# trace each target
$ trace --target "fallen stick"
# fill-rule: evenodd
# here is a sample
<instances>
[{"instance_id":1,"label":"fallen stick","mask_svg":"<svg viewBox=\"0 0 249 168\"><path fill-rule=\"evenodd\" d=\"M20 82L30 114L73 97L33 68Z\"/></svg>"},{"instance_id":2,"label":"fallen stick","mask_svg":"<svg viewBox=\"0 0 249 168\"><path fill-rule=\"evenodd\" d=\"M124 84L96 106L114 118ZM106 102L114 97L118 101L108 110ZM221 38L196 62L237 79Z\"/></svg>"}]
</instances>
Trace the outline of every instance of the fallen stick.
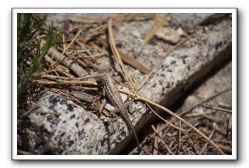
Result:
<instances>
[{"instance_id":1,"label":"fallen stick","mask_svg":"<svg viewBox=\"0 0 249 168\"><path fill-rule=\"evenodd\" d=\"M87 73L78 63L74 62L74 60L65 56L65 55L59 52L55 47L51 47L48 52L48 53L45 58L47 57L52 58L53 58L59 63L63 65L69 69L73 72L79 77L83 77L83 76L87 75ZM41 45L42 47L45 43L45 41L41 41Z\"/></svg>"}]
</instances>

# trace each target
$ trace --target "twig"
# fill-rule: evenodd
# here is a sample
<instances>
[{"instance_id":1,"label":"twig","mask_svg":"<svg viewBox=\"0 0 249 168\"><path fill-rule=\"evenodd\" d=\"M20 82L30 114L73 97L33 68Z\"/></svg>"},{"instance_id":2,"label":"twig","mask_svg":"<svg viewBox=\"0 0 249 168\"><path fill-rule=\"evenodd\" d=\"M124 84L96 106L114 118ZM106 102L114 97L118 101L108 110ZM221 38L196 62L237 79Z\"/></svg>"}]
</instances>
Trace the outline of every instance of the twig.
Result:
<instances>
[{"instance_id":1,"label":"twig","mask_svg":"<svg viewBox=\"0 0 249 168\"><path fill-rule=\"evenodd\" d=\"M181 145L182 147L181 142L182 136L182 132L180 129L178 132L179 135L178 142L177 154L179 154L181 149ZM181 121L179 121L179 126L181 129L182 126Z\"/></svg>"},{"instance_id":2,"label":"twig","mask_svg":"<svg viewBox=\"0 0 249 168\"><path fill-rule=\"evenodd\" d=\"M203 114L208 115L215 113L215 111L205 112L206 113L202 112L196 111L198 112L193 112L189 114L186 114L185 117L194 117L203 116Z\"/></svg>"},{"instance_id":3,"label":"twig","mask_svg":"<svg viewBox=\"0 0 249 168\"><path fill-rule=\"evenodd\" d=\"M69 97L74 101L79 104L81 104L81 102L70 94L64 92L60 89L55 88L51 88L52 91L59 94L63 96Z\"/></svg>"},{"instance_id":4,"label":"twig","mask_svg":"<svg viewBox=\"0 0 249 168\"><path fill-rule=\"evenodd\" d=\"M213 141L217 143L219 143L230 144L231 146L232 142L231 141L221 140L214 139Z\"/></svg>"},{"instance_id":5,"label":"twig","mask_svg":"<svg viewBox=\"0 0 249 168\"><path fill-rule=\"evenodd\" d=\"M63 51L62 54L63 55L74 42L81 32L80 28L77 33L73 39L67 46Z\"/></svg>"},{"instance_id":6,"label":"twig","mask_svg":"<svg viewBox=\"0 0 249 168\"><path fill-rule=\"evenodd\" d=\"M66 80L73 80L73 79L77 80L77 78L72 77L74 78L70 77L57 76L51 75L42 75L41 78L44 78L54 80L59 80L57 79Z\"/></svg>"},{"instance_id":7,"label":"twig","mask_svg":"<svg viewBox=\"0 0 249 168\"><path fill-rule=\"evenodd\" d=\"M63 51L65 51L66 47L65 40L65 36L64 32L62 36L63 46Z\"/></svg>"},{"instance_id":8,"label":"twig","mask_svg":"<svg viewBox=\"0 0 249 168\"><path fill-rule=\"evenodd\" d=\"M214 113L214 111L213 111L209 113L199 112L198 112L191 114L186 115L186 117L199 117L200 116L205 118L214 122L220 123L220 120L218 118L206 115L209 114Z\"/></svg>"},{"instance_id":9,"label":"twig","mask_svg":"<svg viewBox=\"0 0 249 168\"><path fill-rule=\"evenodd\" d=\"M17 153L23 155L33 155L31 152L25 151L18 149L17 148Z\"/></svg>"},{"instance_id":10,"label":"twig","mask_svg":"<svg viewBox=\"0 0 249 168\"><path fill-rule=\"evenodd\" d=\"M214 123L213 129L209 136L210 140L212 138L216 130L216 123ZM201 150L199 154L202 155L200 154L204 154L202 153L206 150L208 143L206 142Z\"/></svg>"},{"instance_id":11,"label":"twig","mask_svg":"<svg viewBox=\"0 0 249 168\"><path fill-rule=\"evenodd\" d=\"M153 155L157 155L158 153L158 137L156 136L154 136L154 143L152 153ZM156 130L157 132L157 129Z\"/></svg>"},{"instance_id":12,"label":"twig","mask_svg":"<svg viewBox=\"0 0 249 168\"><path fill-rule=\"evenodd\" d=\"M232 151L231 147L227 147L222 145L223 144L218 144L218 145L221 149L227 153L230 153L228 154L232 153Z\"/></svg>"},{"instance_id":13,"label":"twig","mask_svg":"<svg viewBox=\"0 0 249 168\"><path fill-rule=\"evenodd\" d=\"M21 118L25 117L29 115L38 107L36 103L35 105L32 106L28 111L23 113L20 117Z\"/></svg>"},{"instance_id":14,"label":"twig","mask_svg":"<svg viewBox=\"0 0 249 168\"><path fill-rule=\"evenodd\" d=\"M217 105L221 108L230 109L231 111L232 107L233 106L225 104L221 103L220 103Z\"/></svg>"},{"instance_id":15,"label":"twig","mask_svg":"<svg viewBox=\"0 0 249 168\"><path fill-rule=\"evenodd\" d=\"M227 119L226 128L226 136L225 134L226 138L229 134L230 127L229 129L230 123L230 116L227 115Z\"/></svg>"},{"instance_id":16,"label":"twig","mask_svg":"<svg viewBox=\"0 0 249 168\"><path fill-rule=\"evenodd\" d=\"M218 93L204 100L203 100L190 108L184 111L179 114L180 116L184 115L189 112L193 110L195 108L203 104L204 103L209 101L215 98L216 97L217 97L229 91L231 91L231 88L227 89L225 89L225 90Z\"/></svg>"},{"instance_id":17,"label":"twig","mask_svg":"<svg viewBox=\"0 0 249 168\"><path fill-rule=\"evenodd\" d=\"M52 59L51 57L55 58L58 62L58 63L62 64L73 72L78 76L81 77L87 74L87 73L82 67L77 64L73 62L73 60L67 57L59 52L58 51L55 47L51 47L48 52L48 53L45 57L46 61L50 61L50 63Z\"/></svg>"},{"instance_id":18,"label":"twig","mask_svg":"<svg viewBox=\"0 0 249 168\"><path fill-rule=\"evenodd\" d=\"M33 80L33 84L34 83L42 85L62 85L75 84L79 84L88 85L97 86L97 83L92 81L76 81L78 80L72 81L67 81L63 80L65 81L60 80L56 81L42 80Z\"/></svg>"},{"instance_id":19,"label":"twig","mask_svg":"<svg viewBox=\"0 0 249 168\"><path fill-rule=\"evenodd\" d=\"M178 127L170 122L166 120L162 117L150 106L146 103L146 104L154 114L162 120L168 125L169 125L174 128L180 131L185 132L185 130L181 128Z\"/></svg>"},{"instance_id":20,"label":"twig","mask_svg":"<svg viewBox=\"0 0 249 168\"><path fill-rule=\"evenodd\" d=\"M224 112L230 114L232 114L232 110L221 108L217 107L213 107L204 105L201 105L206 108L211 109L218 111Z\"/></svg>"},{"instance_id":21,"label":"twig","mask_svg":"<svg viewBox=\"0 0 249 168\"><path fill-rule=\"evenodd\" d=\"M133 58L128 56L127 54L120 51L119 52L119 53L123 62L127 64L128 64L134 68L139 70L141 72L145 74L147 74L151 72L151 69L146 68L145 66L136 61L137 60ZM108 48L107 41L106 39L102 38L98 38L98 39L102 44L102 46L103 44L105 48Z\"/></svg>"},{"instance_id":22,"label":"twig","mask_svg":"<svg viewBox=\"0 0 249 168\"><path fill-rule=\"evenodd\" d=\"M167 150L171 155L175 155L172 151L164 141L159 134L154 126L152 124L152 128L155 133L156 133L159 138L160 141L161 139L161 141Z\"/></svg>"},{"instance_id":23,"label":"twig","mask_svg":"<svg viewBox=\"0 0 249 168\"><path fill-rule=\"evenodd\" d=\"M121 59L127 64L128 64L134 68L145 74L148 74L151 70L147 68L141 64L136 61L135 59L130 57L126 54L120 52L121 56Z\"/></svg>"}]
</instances>

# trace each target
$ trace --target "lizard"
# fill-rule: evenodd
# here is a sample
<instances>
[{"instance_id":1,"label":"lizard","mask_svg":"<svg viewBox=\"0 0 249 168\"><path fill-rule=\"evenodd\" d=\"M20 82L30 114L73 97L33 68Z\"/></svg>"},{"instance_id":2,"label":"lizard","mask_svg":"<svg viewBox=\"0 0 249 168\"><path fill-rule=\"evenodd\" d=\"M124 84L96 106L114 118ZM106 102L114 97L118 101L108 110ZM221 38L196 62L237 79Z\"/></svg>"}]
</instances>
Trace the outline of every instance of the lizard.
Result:
<instances>
[{"instance_id":1,"label":"lizard","mask_svg":"<svg viewBox=\"0 0 249 168\"><path fill-rule=\"evenodd\" d=\"M139 149L140 151L141 149L139 145L139 140L136 132L128 116L128 112L127 109L126 109L121 97L120 94L114 84L109 74L105 73L103 74L97 75L93 77L89 77L95 79L98 85L102 88L103 92L103 94L107 96L107 97L113 105L118 111L122 119L123 119L127 126L129 130L133 135Z\"/></svg>"}]
</instances>

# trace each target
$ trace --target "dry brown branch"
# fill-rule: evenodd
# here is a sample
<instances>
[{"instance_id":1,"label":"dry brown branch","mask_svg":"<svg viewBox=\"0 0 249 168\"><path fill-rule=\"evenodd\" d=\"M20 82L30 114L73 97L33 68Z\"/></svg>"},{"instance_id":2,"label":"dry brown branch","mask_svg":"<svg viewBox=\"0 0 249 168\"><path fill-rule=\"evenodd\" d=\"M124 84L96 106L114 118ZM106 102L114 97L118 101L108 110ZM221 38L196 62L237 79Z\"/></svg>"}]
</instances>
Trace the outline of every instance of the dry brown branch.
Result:
<instances>
[{"instance_id":1,"label":"dry brown branch","mask_svg":"<svg viewBox=\"0 0 249 168\"><path fill-rule=\"evenodd\" d=\"M189 118L196 117L203 117L214 122L220 123L219 122L221 121L219 119L215 117L209 116L206 114L211 114L215 112L216 111L214 111L207 113L201 112L197 112L190 114L186 115L186 117L191 117Z\"/></svg>"},{"instance_id":2,"label":"dry brown branch","mask_svg":"<svg viewBox=\"0 0 249 168\"><path fill-rule=\"evenodd\" d=\"M75 102L79 104L81 104L81 102L77 99L75 98L70 94L67 92L66 94L66 91L61 90L63 89L51 88L52 91L66 97L68 97L74 101Z\"/></svg>"},{"instance_id":3,"label":"dry brown branch","mask_svg":"<svg viewBox=\"0 0 249 168\"><path fill-rule=\"evenodd\" d=\"M157 155L158 153L158 136L154 136L154 141L152 153L153 155ZM156 130L156 132L158 128L157 126ZM152 124L152 126L153 126L153 125Z\"/></svg>"},{"instance_id":4,"label":"dry brown branch","mask_svg":"<svg viewBox=\"0 0 249 168\"><path fill-rule=\"evenodd\" d=\"M219 147L225 152L231 154L232 152L231 147L228 147L221 144L218 144Z\"/></svg>"},{"instance_id":5,"label":"dry brown branch","mask_svg":"<svg viewBox=\"0 0 249 168\"><path fill-rule=\"evenodd\" d=\"M210 133L209 137L211 140L216 130L216 125L217 127L216 123L214 123L212 132ZM203 154L207 147L208 143L206 142L201 150L199 154ZM218 145L218 144L217 143L217 145Z\"/></svg>"},{"instance_id":6,"label":"dry brown branch","mask_svg":"<svg viewBox=\"0 0 249 168\"><path fill-rule=\"evenodd\" d=\"M215 98L216 97L217 97L227 92L231 91L231 88L227 89L225 89L225 90L218 93L204 100L203 100L195 105L191 107L191 108L184 111L179 114L181 116L186 114L191 111L195 108L203 104L204 103L209 101Z\"/></svg>"},{"instance_id":7,"label":"dry brown branch","mask_svg":"<svg viewBox=\"0 0 249 168\"><path fill-rule=\"evenodd\" d=\"M86 75L87 73L83 68L76 63L74 63L72 59L68 58L64 55L57 51L59 50L55 49L57 48L51 47L48 52L47 56L45 56L45 59L48 60L50 59L51 61L51 58L55 58L58 62L58 63L62 64L66 67L74 72L77 76L82 77ZM42 40L41 45L43 45L46 43L43 41Z\"/></svg>"},{"instance_id":8,"label":"dry brown branch","mask_svg":"<svg viewBox=\"0 0 249 168\"><path fill-rule=\"evenodd\" d=\"M178 141L177 154L179 154L181 150L182 145L181 141L182 143L182 132L180 129L178 132ZM179 126L181 129L182 126L181 121L179 121Z\"/></svg>"},{"instance_id":9,"label":"dry brown branch","mask_svg":"<svg viewBox=\"0 0 249 168\"><path fill-rule=\"evenodd\" d=\"M63 51L65 51L66 47L65 36L64 32L62 36L63 47Z\"/></svg>"},{"instance_id":10,"label":"dry brown branch","mask_svg":"<svg viewBox=\"0 0 249 168\"><path fill-rule=\"evenodd\" d=\"M77 80L77 78L71 77L58 76L50 75L42 75L41 78L43 78L53 80L70 80L74 79Z\"/></svg>"},{"instance_id":11,"label":"dry brown branch","mask_svg":"<svg viewBox=\"0 0 249 168\"><path fill-rule=\"evenodd\" d=\"M185 130L181 128L178 127L172 123L168 121L162 117L150 106L146 103L146 104L151 111L159 118L163 121L168 125L180 131L185 132Z\"/></svg>"},{"instance_id":12,"label":"dry brown branch","mask_svg":"<svg viewBox=\"0 0 249 168\"><path fill-rule=\"evenodd\" d=\"M90 81L81 81L77 80L73 81L59 80L55 81L45 80L33 80L33 84L34 83L41 85L70 85L75 84L84 85L88 85L97 86L96 82Z\"/></svg>"},{"instance_id":13,"label":"dry brown branch","mask_svg":"<svg viewBox=\"0 0 249 168\"><path fill-rule=\"evenodd\" d=\"M222 108L218 107L214 107L203 105L202 106L206 108L211 109L218 111L223 112L230 114L232 114L232 110Z\"/></svg>"},{"instance_id":14,"label":"dry brown branch","mask_svg":"<svg viewBox=\"0 0 249 168\"><path fill-rule=\"evenodd\" d=\"M152 128L153 130L159 138L159 141L160 139L163 144L165 148L171 155L175 155L172 151L164 141L159 134L154 126L152 124Z\"/></svg>"},{"instance_id":15,"label":"dry brown branch","mask_svg":"<svg viewBox=\"0 0 249 168\"><path fill-rule=\"evenodd\" d=\"M17 153L21 155L33 155L33 153L26 151L22 151L24 150L17 149Z\"/></svg>"},{"instance_id":16,"label":"dry brown branch","mask_svg":"<svg viewBox=\"0 0 249 168\"><path fill-rule=\"evenodd\" d=\"M128 64L134 68L139 70L141 72L145 74L148 74L151 70L145 67L141 64L136 61L136 60L131 57L130 57L126 54L120 52L121 56L121 58L124 62Z\"/></svg>"},{"instance_id":17,"label":"dry brown branch","mask_svg":"<svg viewBox=\"0 0 249 168\"><path fill-rule=\"evenodd\" d=\"M81 30L79 29L75 36L72 40L63 51L62 54L62 55L65 54L65 53L68 49L75 41L80 34L81 32ZM63 35L63 37L64 37L64 36Z\"/></svg>"},{"instance_id":18,"label":"dry brown branch","mask_svg":"<svg viewBox=\"0 0 249 168\"><path fill-rule=\"evenodd\" d=\"M145 67L145 66L138 62L133 57L129 57L128 54L124 53L120 51L119 52L119 53L123 62L127 64L128 64L134 68L139 70L141 72L145 74L148 74L151 70ZM103 46L104 44L105 48L108 48L107 41L106 39L100 37L99 39L98 37L99 42L100 40Z\"/></svg>"}]
</instances>

